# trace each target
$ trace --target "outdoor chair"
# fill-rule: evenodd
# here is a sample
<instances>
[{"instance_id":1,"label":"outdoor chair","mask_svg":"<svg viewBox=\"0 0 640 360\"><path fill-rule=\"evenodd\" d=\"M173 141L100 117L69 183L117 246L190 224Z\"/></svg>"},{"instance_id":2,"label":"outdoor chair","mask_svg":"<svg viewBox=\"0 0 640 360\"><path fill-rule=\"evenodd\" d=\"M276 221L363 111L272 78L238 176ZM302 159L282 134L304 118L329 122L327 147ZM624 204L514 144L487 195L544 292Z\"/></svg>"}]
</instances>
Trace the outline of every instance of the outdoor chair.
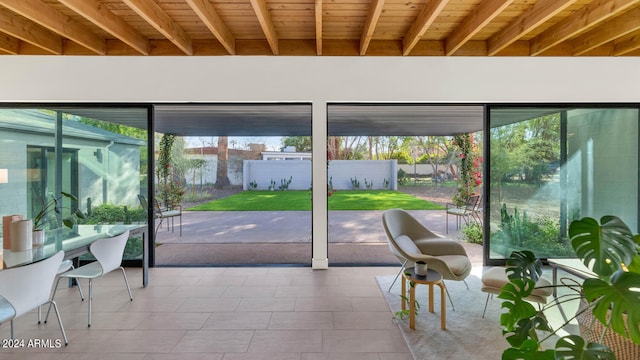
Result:
<instances>
[{"instance_id":1,"label":"outdoor chair","mask_svg":"<svg viewBox=\"0 0 640 360\"><path fill-rule=\"evenodd\" d=\"M156 235L158 230L162 225L164 219L167 219L167 231L171 230L173 233L174 229L174 218L179 216L179 235L182 236L182 206L178 205L172 208L162 208L156 200L154 200L154 220L159 218L159 222L155 225L154 235ZM148 203L146 198L142 195L138 195L139 201L145 213L148 213ZM171 224L169 226L169 220L171 220Z\"/></svg>"},{"instance_id":2,"label":"outdoor chair","mask_svg":"<svg viewBox=\"0 0 640 360\"><path fill-rule=\"evenodd\" d=\"M53 283L60 265L64 256L64 251L59 251L58 253L44 260L22 266L6 269L0 271L0 322L10 321L10 325L11 339L14 339L14 330L13 323L14 319L34 309L46 304L50 304L54 308L63 337L66 346L68 342L57 305L50 296Z\"/></svg>"},{"instance_id":3,"label":"outdoor chair","mask_svg":"<svg viewBox=\"0 0 640 360\"><path fill-rule=\"evenodd\" d=\"M470 260L463 246L457 241L444 238L432 232L406 211L398 208L384 211L382 219L383 225L391 252L402 263L402 267L394 283L405 268L412 267L419 261L426 262L429 269L437 270L445 280L463 281L468 289L465 279L470 274L472 267ZM447 291L450 302L454 305Z\"/></svg>"},{"instance_id":4,"label":"outdoor chair","mask_svg":"<svg viewBox=\"0 0 640 360\"><path fill-rule=\"evenodd\" d=\"M463 221L468 225L471 218L475 221L479 218L479 213L478 208L480 204L480 195L474 195L468 197L464 205L460 206L450 203L446 203L446 212L445 233L448 233L448 219L449 215L456 216L456 230L459 230L461 225L461 221Z\"/></svg>"}]
</instances>

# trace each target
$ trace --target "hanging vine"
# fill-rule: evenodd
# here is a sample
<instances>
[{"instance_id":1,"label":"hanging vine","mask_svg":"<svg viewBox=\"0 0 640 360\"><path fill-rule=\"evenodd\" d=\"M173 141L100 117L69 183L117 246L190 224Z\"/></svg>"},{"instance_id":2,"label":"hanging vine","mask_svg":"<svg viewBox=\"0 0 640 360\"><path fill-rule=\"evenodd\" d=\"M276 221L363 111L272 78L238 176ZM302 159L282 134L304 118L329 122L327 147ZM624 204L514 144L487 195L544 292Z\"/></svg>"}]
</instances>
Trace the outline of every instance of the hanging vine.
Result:
<instances>
[{"instance_id":1,"label":"hanging vine","mask_svg":"<svg viewBox=\"0 0 640 360\"><path fill-rule=\"evenodd\" d=\"M157 163L157 168L156 172L158 177L158 182L159 188L162 192L163 203L168 204L168 196L169 176L171 172L171 163L172 159L171 155L173 144L175 140L175 135L171 134L164 134L161 139L159 145L159 151Z\"/></svg>"},{"instance_id":2,"label":"hanging vine","mask_svg":"<svg viewBox=\"0 0 640 360\"><path fill-rule=\"evenodd\" d=\"M460 166L460 175L458 181L458 192L453 196L453 201L456 205L460 206L464 205L469 197L477 193L477 189L482 183L482 174L480 168L480 164L482 159L478 154L477 146L474 140L473 134L459 134L454 136L453 143L459 148Z\"/></svg>"}]
</instances>

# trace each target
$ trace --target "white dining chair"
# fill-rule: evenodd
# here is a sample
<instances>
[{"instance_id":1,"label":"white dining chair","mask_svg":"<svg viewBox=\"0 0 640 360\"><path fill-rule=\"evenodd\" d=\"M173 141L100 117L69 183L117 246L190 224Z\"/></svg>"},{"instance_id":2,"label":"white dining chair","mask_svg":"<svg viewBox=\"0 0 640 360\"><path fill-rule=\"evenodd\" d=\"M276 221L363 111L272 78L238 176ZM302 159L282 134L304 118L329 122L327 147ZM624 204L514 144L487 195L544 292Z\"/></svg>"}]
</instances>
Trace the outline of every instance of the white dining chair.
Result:
<instances>
[{"instance_id":1,"label":"white dining chair","mask_svg":"<svg viewBox=\"0 0 640 360\"><path fill-rule=\"evenodd\" d=\"M67 271L74 269L73 261L69 259L65 260L64 259L58 268L56 275L56 277ZM41 307L42 306L38 307L38 324L42 323L41 322ZM84 298L83 291L82 293L82 289L79 285L77 288L78 288L81 298ZM58 285L59 281L56 282L56 288ZM51 308L50 304L48 311L49 312Z\"/></svg>"},{"instance_id":2,"label":"white dining chair","mask_svg":"<svg viewBox=\"0 0 640 360\"><path fill-rule=\"evenodd\" d=\"M43 305L51 304L55 311L62 334L66 346L68 341L63 325L57 305L50 296L53 283L59 267L62 262L64 255L64 251L59 251L58 253L44 260L27 265L6 269L0 271L0 294L5 300L0 303L0 313L3 318L0 318L0 322L11 321L11 338L14 338L13 320L18 317L26 313ZM12 310L6 307L11 307L13 311Z\"/></svg>"},{"instance_id":3,"label":"white dining chair","mask_svg":"<svg viewBox=\"0 0 640 360\"><path fill-rule=\"evenodd\" d=\"M90 252L97 260L59 275L58 282L64 278L74 278L80 287L79 279L88 279L88 296L89 300L88 305L88 327L91 327L92 312L93 280L111 272L119 268L122 272L131 302L133 299L125 271L121 264L124 251L129 235L128 230L122 234L114 237L106 238L97 240L90 245ZM53 299L58 288L57 284L51 299ZM45 321L45 323L48 317L48 312Z\"/></svg>"}]
</instances>

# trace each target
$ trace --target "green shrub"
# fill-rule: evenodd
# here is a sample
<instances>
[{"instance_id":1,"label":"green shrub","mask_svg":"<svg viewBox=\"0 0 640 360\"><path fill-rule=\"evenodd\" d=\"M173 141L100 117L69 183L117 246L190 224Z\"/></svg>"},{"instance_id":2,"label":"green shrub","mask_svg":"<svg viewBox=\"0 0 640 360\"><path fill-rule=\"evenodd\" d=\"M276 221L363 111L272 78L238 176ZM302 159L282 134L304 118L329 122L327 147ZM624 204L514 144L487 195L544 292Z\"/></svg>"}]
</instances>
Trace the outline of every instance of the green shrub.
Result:
<instances>
[{"instance_id":1,"label":"green shrub","mask_svg":"<svg viewBox=\"0 0 640 360\"><path fill-rule=\"evenodd\" d=\"M125 223L130 222L137 222L146 220L147 215L141 207L125 210L126 206L118 206L110 204L104 204L92 209L91 215L86 218L85 223L88 224L113 224L119 222Z\"/></svg>"},{"instance_id":2,"label":"green shrub","mask_svg":"<svg viewBox=\"0 0 640 360\"><path fill-rule=\"evenodd\" d=\"M481 225L475 222L471 222L471 223L467 225L463 225L461 232L462 232L464 236L466 241L470 243L483 245L483 229Z\"/></svg>"},{"instance_id":3,"label":"green shrub","mask_svg":"<svg viewBox=\"0 0 640 360\"><path fill-rule=\"evenodd\" d=\"M501 209L501 222L499 230L491 234L492 248L507 257L515 250L535 250L536 254L542 257L553 257L570 255L573 251L566 236L561 236L560 232L559 221L544 217L533 220L529 219L526 211L523 211L521 216L516 207L512 216L504 203Z\"/></svg>"}]
</instances>

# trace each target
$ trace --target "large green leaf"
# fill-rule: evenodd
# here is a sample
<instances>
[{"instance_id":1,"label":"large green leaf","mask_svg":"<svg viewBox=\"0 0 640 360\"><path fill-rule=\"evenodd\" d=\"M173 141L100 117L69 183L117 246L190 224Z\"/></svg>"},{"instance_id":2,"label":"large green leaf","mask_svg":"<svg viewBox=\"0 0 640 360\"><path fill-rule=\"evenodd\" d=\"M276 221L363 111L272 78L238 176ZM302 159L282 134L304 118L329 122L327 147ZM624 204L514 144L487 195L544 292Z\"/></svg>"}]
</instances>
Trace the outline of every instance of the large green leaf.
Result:
<instances>
[{"instance_id":1,"label":"large green leaf","mask_svg":"<svg viewBox=\"0 0 640 360\"><path fill-rule=\"evenodd\" d=\"M506 261L506 272L509 279L531 279L534 283L537 282L542 273L542 264L540 260L536 258L535 254L528 250L524 250L520 251L514 251Z\"/></svg>"},{"instance_id":2,"label":"large green leaf","mask_svg":"<svg viewBox=\"0 0 640 360\"><path fill-rule=\"evenodd\" d=\"M538 342L534 340L528 340L523 343L523 345L517 348L515 347L509 348L504 351L502 356L502 360L554 360L554 352L552 349L546 350L541 350Z\"/></svg>"},{"instance_id":3,"label":"large green leaf","mask_svg":"<svg viewBox=\"0 0 640 360\"><path fill-rule=\"evenodd\" d=\"M536 315L537 311L533 305L523 299L530 296L536 284L531 279L525 282L520 279L516 279L504 285L498 298L505 300L502 303L501 307L507 309L508 311L501 314L500 321L501 325L505 328L505 332L509 332L514 331L518 322L523 319L529 319Z\"/></svg>"},{"instance_id":4,"label":"large green leaf","mask_svg":"<svg viewBox=\"0 0 640 360\"><path fill-rule=\"evenodd\" d=\"M601 277L607 277L620 268L622 264L630 265L633 257L636 253L636 246L633 239L633 235L625 223L617 217L613 216L603 216L600 224L593 218L584 218L580 220L573 221L570 226L569 231L572 246L576 252L577 256L582 259L583 263Z\"/></svg>"},{"instance_id":5,"label":"large green leaf","mask_svg":"<svg viewBox=\"0 0 640 360\"><path fill-rule=\"evenodd\" d=\"M595 343L588 343L585 347L585 342L583 338L577 335L569 335L558 340L556 346L555 359L570 360L576 359L577 360L615 360L616 358L609 348L601 344Z\"/></svg>"},{"instance_id":6,"label":"large green leaf","mask_svg":"<svg viewBox=\"0 0 640 360\"><path fill-rule=\"evenodd\" d=\"M583 286L585 297L589 300L595 300L595 306L593 310L594 316L601 322L606 325L609 312L611 319L611 328L617 333L626 337L630 337L633 342L640 344L640 274L627 272L619 270L611 277L611 284L599 279L586 279ZM625 330L625 323L624 316L628 317L626 321L629 335Z\"/></svg>"}]
</instances>

